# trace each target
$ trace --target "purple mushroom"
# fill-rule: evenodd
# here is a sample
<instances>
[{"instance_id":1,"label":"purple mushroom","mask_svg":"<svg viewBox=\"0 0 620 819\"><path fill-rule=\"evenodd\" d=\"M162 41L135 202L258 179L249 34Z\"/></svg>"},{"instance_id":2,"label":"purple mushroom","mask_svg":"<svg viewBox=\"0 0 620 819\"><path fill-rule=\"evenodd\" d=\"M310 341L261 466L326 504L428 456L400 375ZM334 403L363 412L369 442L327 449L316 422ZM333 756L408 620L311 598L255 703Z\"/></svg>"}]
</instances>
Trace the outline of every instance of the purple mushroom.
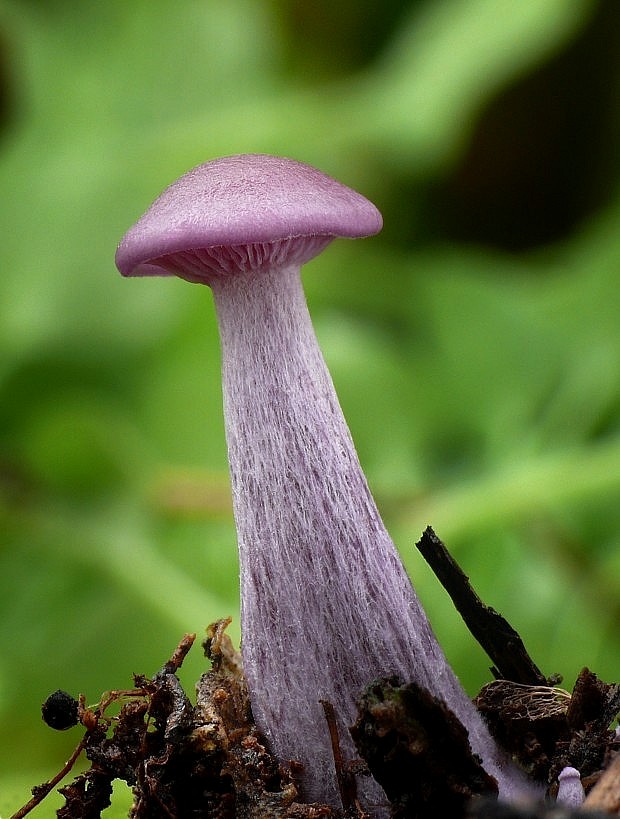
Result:
<instances>
[{"instance_id":1,"label":"purple mushroom","mask_svg":"<svg viewBox=\"0 0 620 819\"><path fill-rule=\"evenodd\" d=\"M255 719L279 758L302 762L302 792L306 800L340 804L329 733L320 700L334 705L344 756L352 760L356 754L347 728L355 719L357 697L368 682L388 674L415 681L443 700L468 729L472 746L506 797L528 788L520 773L495 745L481 718L447 662L373 501L313 330L300 279L300 266L322 251L336 237L366 237L382 228L380 212L364 197L312 167L291 160L264 155L244 155L218 159L195 168L167 188L120 242L115 261L123 276L173 275L212 287L221 338L225 421L241 571L242 655ZM378 784L361 778L360 788L367 806L384 798Z\"/></svg>"},{"instance_id":2,"label":"purple mushroom","mask_svg":"<svg viewBox=\"0 0 620 819\"><path fill-rule=\"evenodd\" d=\"M577 808L584 802L585 794L581 779L580 772L573 767L568 766L563 768L558 777L558 781L559 785L556 799L558 803L568 808Z\"/></svg>"}]
</instances>

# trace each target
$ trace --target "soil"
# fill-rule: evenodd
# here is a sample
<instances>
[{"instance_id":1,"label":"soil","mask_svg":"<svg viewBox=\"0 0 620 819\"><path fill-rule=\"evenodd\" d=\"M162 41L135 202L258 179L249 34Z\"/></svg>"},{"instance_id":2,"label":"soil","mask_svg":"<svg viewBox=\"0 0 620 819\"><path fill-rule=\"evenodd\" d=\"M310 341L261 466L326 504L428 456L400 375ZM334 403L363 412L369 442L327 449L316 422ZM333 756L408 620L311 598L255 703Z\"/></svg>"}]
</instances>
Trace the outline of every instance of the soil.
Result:
<instances>
[{"instance_id":1,"label":"soil","mask_svg":"<svg viewBox=\"0 0 620 819\"><path fill-rule=\"evenodd\" d=\"M490 655L497 680L486 685L474 700L495 737L533 777L548 784L547 800L538 804L510 805L497 801L497 787L470 749L465 729L446 706L415 684L392 678L372 682L360 696L357 721L351 730L360 758L353 760L342 759L334 714L337 703L322 703L331 738L343 809L304 803L296 783L299 770L293 761L276 759L269 751L253 720L240 657L225 632L230 620L220 620L209 627L203 647L211 668L198 681L194 700L182 689L177 673L196 638L185 634L169 660L153 677L135 676L132 688L107 692L94 708L58 690L43 705L43 717L50 727L63 729L80 724L85 731L71 758L55 777L33 789L33 798L10 819L23 819L66 777L79 755L85 755L91 766L59 790L66 802L57 812L58 819L98 819L110 804L113 780L124 780L134 793L129 819L320 819L370 819L356 800L357 778L372 774L385 790L393 819L591 819L620 814L620 736L612 727L620 711L620 685L604 683L591 671L583 668L570 692L556 686L556 680L545 678L529 657L520 638L502 617L484 605L432 529L428 528L418 544L473 633ZM567 765L579 770L587 798L579 810L562 807L555 802L558 774Z\"/></svg>"}]
</instances>

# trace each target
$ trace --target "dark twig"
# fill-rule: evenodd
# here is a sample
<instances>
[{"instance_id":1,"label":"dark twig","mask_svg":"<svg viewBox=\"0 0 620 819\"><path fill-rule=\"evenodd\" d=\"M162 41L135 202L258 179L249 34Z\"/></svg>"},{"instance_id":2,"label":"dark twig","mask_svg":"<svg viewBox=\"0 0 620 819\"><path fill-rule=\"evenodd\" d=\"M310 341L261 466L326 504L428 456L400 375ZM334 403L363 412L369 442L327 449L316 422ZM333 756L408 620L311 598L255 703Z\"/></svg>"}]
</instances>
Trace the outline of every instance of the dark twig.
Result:
<instances>
[{"instance_id":1,"label":"dark twig","mask_svg":"<svg viewBox=\"0 0 620 819\"><path fill-rule=\"evenodd\" d=\"M330 701L324 700L320 700L325 716L329 732L337 778L338 787L345 812L352 810L355 806L356 800L356 785L355 780L347 766L344 759L341 748L338 728L334 706Z\"/></svg>"},{"instance_id":2,"label":"dark twig","mask_svg":"<svg viewBox=\"0 0 620 819\"><path fill-rule=\"evenodd\" d=\"M484 604L471 586L469 579L449 553L432 528L428 526L416 546L450 596L455 606L472 634L491 659L494 665L492 672L496 677L527 685L547 685L548 681L529 656L519 635L499 613Z\"/></svg>"}]
</instances>

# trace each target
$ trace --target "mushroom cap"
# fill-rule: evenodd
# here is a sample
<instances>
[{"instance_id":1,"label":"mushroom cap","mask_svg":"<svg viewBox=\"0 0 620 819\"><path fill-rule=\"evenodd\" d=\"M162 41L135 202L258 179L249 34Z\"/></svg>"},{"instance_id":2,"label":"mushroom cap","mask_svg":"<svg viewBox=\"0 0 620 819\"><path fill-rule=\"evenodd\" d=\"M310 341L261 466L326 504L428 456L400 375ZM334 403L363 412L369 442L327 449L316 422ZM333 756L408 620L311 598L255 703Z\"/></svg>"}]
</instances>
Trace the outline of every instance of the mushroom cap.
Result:
<instances>
[{"instance_id":1,"label":"mushroom cap","mask_svg":"<svg viewBox=\"0 0 620 819\"><path fill-rule=\"evenodd\" d=\"M311 166L289 159L259 154L248 154L221 158L197 166L168 187L121 240L116 255L116 265L123 276L170 275L176 274L193 281L207 281L210 276L236 268L260 267L268 263L304 262L313 257L336 237L358 238L375 234L382 228L382 218L376 207L360 194Z\"/></svg>"}]
</instances>

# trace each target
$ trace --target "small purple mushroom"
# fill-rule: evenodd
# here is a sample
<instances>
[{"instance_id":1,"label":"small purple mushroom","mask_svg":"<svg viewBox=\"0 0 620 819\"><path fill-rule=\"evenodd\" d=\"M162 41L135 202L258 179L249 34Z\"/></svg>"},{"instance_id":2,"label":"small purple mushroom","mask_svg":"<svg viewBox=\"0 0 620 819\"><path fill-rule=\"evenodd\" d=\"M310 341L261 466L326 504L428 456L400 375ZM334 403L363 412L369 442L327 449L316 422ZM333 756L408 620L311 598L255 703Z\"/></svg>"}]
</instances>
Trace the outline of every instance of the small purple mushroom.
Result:
<instances>
[{"instance_id":1,"label":"small purple mushroom","mask_svg":"<svg viewBox=\"0 0 620 819\"><path fill-rule=\"evenodd\" d=\"M306 800L340 804L329 733L320 700L327 700L335 709L345 759L356 755L347 727L355 720L357 697L371 680L388 674L415 681L443 700L468 729L471 744L505 797L528 789L525 778L497 748L481 718L447 662L373 501L313 330L300 279L300 266L322 251L336 237L366 237L382 228L380 212L364 197L317 170L295 161L264 155L240 155L216 160L196 167L166 189L121 241L115 260L123 276L173 275L212 287L221 338L225 421L241 571L242 653L255 719L280 759L301 761L303 794ZM359 783L366 806L385 798L374 781L362 778Z\"/></svg>"},{"instance_id":2,"label":"small purple mushroom","mask_svg":"<svg viewBox=\"0 0 620 819\"><path fill-rule=\"evenodd\" d=\"M558 777L559 786L556 801L565 807L572 808L577 808L584 802L585 794L579 771L573 767L568 766L563 768Z\"/></svg>"}]
</instances>

